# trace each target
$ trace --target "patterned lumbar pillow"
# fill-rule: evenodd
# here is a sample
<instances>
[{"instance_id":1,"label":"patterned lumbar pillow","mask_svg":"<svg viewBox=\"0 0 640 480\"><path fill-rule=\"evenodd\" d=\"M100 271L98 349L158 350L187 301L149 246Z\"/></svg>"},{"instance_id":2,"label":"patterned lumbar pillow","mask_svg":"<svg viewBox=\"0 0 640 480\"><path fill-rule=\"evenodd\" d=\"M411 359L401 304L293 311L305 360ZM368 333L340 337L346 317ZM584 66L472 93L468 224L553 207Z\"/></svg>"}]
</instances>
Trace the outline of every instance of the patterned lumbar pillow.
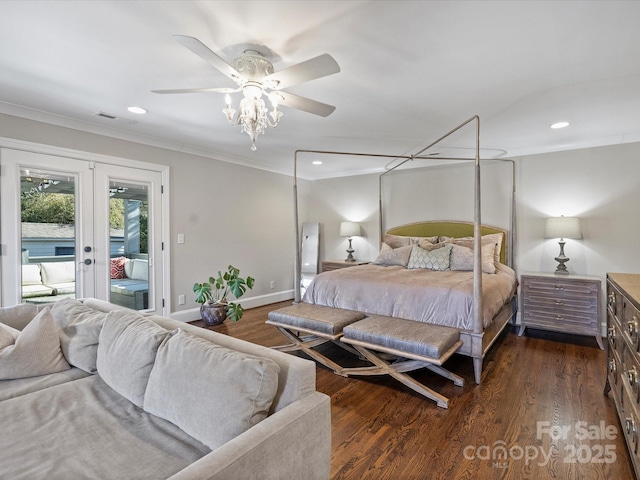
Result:
<instances>
[{"instance_id":1,"label":"patterned lumbar pillow","mask_svg":"<svg viewBox=\"0 0 640 480\"><path fill-rule=\"evenodd\" d=\"M407 267L410 269L427 269L439 271L449 270L449 258L452 247L451 243L439 248L432 250L427 250L417 245L413 246Z\"/></svg>"}]
</instances>

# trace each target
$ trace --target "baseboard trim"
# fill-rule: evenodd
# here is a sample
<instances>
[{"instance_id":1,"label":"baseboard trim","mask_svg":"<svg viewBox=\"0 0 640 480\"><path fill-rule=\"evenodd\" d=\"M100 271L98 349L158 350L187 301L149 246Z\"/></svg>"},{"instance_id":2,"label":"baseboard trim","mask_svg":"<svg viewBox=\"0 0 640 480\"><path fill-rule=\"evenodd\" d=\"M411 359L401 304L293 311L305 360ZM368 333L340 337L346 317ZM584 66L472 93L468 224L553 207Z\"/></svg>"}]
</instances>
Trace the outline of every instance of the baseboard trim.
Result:
<instances>
[{"instance_id":1,"label":"baseboard trim","mask_svg":"<svg viewBox=\"0 0 640 480\"><path fill-rule=\"evenodd\" d=\"M293 300L294 296L294 289L269 294L252 297L242 298L241 303L245 309L253 308L261 306L288 300ZM171 313L169 318L183 322L189 322L200 319L200 307L194 308Z\"/></svg>"}]
</instances>

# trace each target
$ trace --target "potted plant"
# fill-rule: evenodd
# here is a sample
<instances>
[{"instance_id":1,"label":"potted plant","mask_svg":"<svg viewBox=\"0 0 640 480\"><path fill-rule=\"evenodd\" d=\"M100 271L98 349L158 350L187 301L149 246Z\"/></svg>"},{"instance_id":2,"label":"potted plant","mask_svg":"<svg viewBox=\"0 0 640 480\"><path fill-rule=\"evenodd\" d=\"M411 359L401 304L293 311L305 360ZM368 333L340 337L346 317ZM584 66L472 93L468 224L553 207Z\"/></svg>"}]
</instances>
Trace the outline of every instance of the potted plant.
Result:
<instances>
[{"instance_id":1,"label":"potted plant","mask_svg":"<svg viewBox=\"0 0 640 480\"><path fill-rule=\"evenodd\" d=\"M237 299L243 296L247 289L252 289L255 281L252 277L241 278L239 269L229 264L227 271L223 273L219 271L217 277L209 277L208 282L194 284L193 290L196 295L196 302L201 304L200 312L202 318L207 325L217 325L222 323L226 318L230 318L234 322L240 320L243 315L244 311L243 307L238 303L228 301L228 295L231 293Z\"/></svg>"}]
</instances>

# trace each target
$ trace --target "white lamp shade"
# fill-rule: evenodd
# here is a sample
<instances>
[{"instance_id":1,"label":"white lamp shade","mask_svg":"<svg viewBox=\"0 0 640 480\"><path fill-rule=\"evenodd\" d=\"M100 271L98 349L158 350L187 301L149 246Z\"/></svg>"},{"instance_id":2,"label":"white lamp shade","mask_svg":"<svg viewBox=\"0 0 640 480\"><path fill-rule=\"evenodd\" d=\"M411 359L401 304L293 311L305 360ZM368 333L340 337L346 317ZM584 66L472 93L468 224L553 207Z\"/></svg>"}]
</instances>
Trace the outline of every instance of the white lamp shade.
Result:
<instances>
[{"instance_id":1,"label":"white lamp shade","mask_svg":"<svg viewBox=\"0 0 640 480\"><path fill-rule=\"evenodd\" d=\"M340 227L340 236L346 237L359 236L361 235L361 228L359 223L347 221L342 221Z\"/></svg>"},{"instance_id":2,"label":"white lamp shade","mask_svg":"<svg viewBox=\"0 0 640 480\"><path fill-rule=\"evenodd\" d=\"M566 217L563 216L559 217L551 217L546 219L545 231L544 238L559 238L582 239L582 235L580 227L580 220L576 217Z\"/></svg>"}]
</instances>

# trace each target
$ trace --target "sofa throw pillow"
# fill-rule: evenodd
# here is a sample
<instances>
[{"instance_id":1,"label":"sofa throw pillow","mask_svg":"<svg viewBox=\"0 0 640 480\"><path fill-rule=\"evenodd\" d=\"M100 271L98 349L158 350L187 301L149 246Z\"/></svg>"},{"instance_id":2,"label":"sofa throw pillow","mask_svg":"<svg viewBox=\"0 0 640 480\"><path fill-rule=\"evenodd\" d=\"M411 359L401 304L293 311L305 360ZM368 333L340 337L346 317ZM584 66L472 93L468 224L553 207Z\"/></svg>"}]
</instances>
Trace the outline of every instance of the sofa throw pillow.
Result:
<instances>
[{"instance_id":1,"label":"sofa throw pillow","mask_svg":"<svg viewBox=\"0 0 640 480\"><path fill-rule=\"evenodd\" d=\"M0 318L2 318L2 323L21 331L37 314L39 310L35 304L24 303L8 307L0 307Z\"/></svg>"},{"instance_id":2,"label":"sofa throw pillow","mask_svg":"<svg viewBox=\"0 0 640 480\"><path fill-rule=\"evenodd\" d=\"M48 307L41 311L25 327L21 332L0 323L0 380L7 380L37 376L60 372L70 368L61 351L58 328Z\"/></svg>"},{"instance_id":3,"label":"sofa throw pillow","mask_svg":"<svg viewBox=\"0 0 640 480\"><path fill-rule=\"evenodd\" d=\"M277 391L279 366L271 360L250 355L218 345L179 329L166 339L160 347L149 380L144 399L144 410L169 421L213 450L219 447L255 425L266 417Z\"/></svg>"},{"instance_id":4,"label":"sofa throw pillow","mask_svg":"<svg viewBox=\"0 0 640 480\"><path fill-rule=\"evenodd\" d=\"M54 304L51 311L56 322L60 328L60 342L63 354L70 364L92 374L96 374L96 361L99 336L106 313L88 307L78 300L67 298L59 301Z\"/></svg>"},{"instance_id":5,"label":"sofa throw pillow","mask_svg":"<svg viewBox=\"0 0 640 480\"><path fill-rule=\"evenodd\" d=\"M474 263L474 253L473 249L453 243L450 260L450 269L454 271L472 271ZM494 255L495 245L491 244L482 245L481 255L482 261L482 272L492 274L496 272L494 260Z\"/></svg>"},{"instance_id":6,"label":"sofa throw pillow","mask_svg":"<svg viewBox=\"0 0 640 480\"><path fill-rule=\"evenodd\" d=\"M144 395L151 370L155 361L158 348L161 343L170 332L138 313L121 310L110 312L106 315L99 339L97 354L97 372L107 385L124 397L139 407L143 406Z\"/></svg>"},{"instance_id":7,"label":"sofa throw pillow","mask_svg":"<svg viewBox=\"0 0 640 480\"><path fill-rule=\"evenodd\" d=\"M110 261L110 279L124 279L125 277L124 267L125 263L125 257L121 256L122 257L112 258Z\"/></svg>"},{"instance_id":8,"label":"sofa throw pillow","mask_svg":"<svg viewBox=\"0 0 640 480\"><path fill-rule=\"evenodd\" d=\"M449 244L433 250L427 250L417 245L413 245L407 268L412 269L428 269L438 271L442 271L449 270L450 256L452 245Z\"/></svg>"},{"instance_id":9,"label":"sofa throw pillow","mask_svg":"<svg viewBox=\"0 0 640 480\"><path fill-rule=\"evenodd\" d=\"M412 247L411 245L397 248L393 248L387 244L383 243L378 257L374 260L373 264L385 266L394 266L394 265L406 267L411 253Z\"/></svg>"}]
</instances>

